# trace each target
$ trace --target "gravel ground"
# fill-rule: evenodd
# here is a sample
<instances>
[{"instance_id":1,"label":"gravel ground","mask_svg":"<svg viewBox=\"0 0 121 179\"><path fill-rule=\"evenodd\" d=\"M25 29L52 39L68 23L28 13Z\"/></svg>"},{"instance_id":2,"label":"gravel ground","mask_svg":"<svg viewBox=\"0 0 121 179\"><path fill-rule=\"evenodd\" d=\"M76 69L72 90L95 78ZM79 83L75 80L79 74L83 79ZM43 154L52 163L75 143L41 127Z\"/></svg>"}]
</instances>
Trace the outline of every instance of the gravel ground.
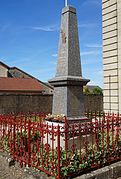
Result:
<instances>
[{"instance_id":1,"label":"gravel ground","mask_svg":"<svg viewBox=\"0 0 121 179\"><path fill-rule=\"evenodd\" d=\"M51 177L49 177L45 174L39 171L35 171L34 169L30 168L20 168L20 166L16 163L14 166L14 161L10 160L10 158L7 154L0 152L0 179L54 179ZM82 178L81 176L79 177L78 175L77 179L81 179ZM121 179L121 177L120 177L116 179Z\"/></svg>"},{"instance_id":2,"label":"gravel ground","mask_svg":"<svg viewBox=\"0 0 121 179\"><path fill-rule=\"evenodd\" d=\"M38 171L36 171L31 168L25 169L27 168L20 168L20 167L17 163L14 165L13 166L14 162L13 161L9 162L7 161L10 160L10 159L7 154L4 154L0 152L0 179L52 179L52 177L47 177L47 175L41 172L41 173ZM9 166L10 165L12 166Z\"/></svg>"}]
</instances>

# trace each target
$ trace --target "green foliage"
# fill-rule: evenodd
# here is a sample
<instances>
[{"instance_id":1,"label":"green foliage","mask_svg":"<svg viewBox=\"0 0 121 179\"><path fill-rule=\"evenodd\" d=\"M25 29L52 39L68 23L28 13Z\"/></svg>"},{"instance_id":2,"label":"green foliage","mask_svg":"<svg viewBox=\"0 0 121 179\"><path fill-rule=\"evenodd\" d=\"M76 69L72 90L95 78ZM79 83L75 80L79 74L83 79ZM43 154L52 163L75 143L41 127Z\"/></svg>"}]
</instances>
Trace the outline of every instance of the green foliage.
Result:
<instances>
[{"instance_id":1,"label":"green foliage","mask_svg":"<svg viewBox=\"0 0 121 179\"><path fill-rule=\"evenodd\" d=\"M88 87L89 86L84 86L83 89L83 93L87 95L97 94L102 95L103 94L103 90L99 87L98 86L94 87L91 91Z\"/></svg>"},{"instance_id":2,"label":"green foliage","mask_svg":"<svg viewBox=\"0 0 121 179\"><path fill-rule=\"evenodd\" d=\"M94 87L92 93L94 94L98 94L102 95L103 94L103 90L99 87Z\"/></svg>"},{"instance_id":3,"label":"green foliage","mask_svg":"<svg viewBox=\"0 0 121 179\"><path fill-rule=\"evenodd\" d=\"M91 94L91 93L88 87L86 86L84 86L83 89L83 93L86 94Z\"/></svg>"},{"instance_id":4,"label":"green foliage","mask_svg":"<svg viewBox=\"0 0 121 179\"><path fill-rule=\"evenodd\" d=\"M97 137L95 143L92 145L83 146L83 148L79 150L75 150L75 152L71 149L67 151L61 148L60 155L60 161L61 177L65 177L72 174L72 173L76 173L79 171L83 171L86 169L90 169L92 165L96 165L105 166L107 163L109 158L116 158L121 156L121 137L120 135L112 134L112 132L108 132L106 131L102 133L99 129L99 131L97 131ZM34 157L32 160L34 164L34 166L38 166L39 164L39 167L46 171L53 172L55 178L58 174L58 168L57 170L58 162L58 156L57 149L52 150L52 148L48 145L50 144L41 144L40 147L39 151L35 149ZM29 144L27 142L28 134L23 132L22 133L18 132L16 135L16 138L17 148L14 149L17 150L22 147L21 146L21 145L26 146ZM36 141L40 139L40 134L37 132L31 133L31 146L31 150L34 150L36 147ZM3 142L5 148L9 151L8 135L6 135Z\"/></svg>"},{"instance_id":5,"label":"green foliage","mask_svg":"<svg viewBox=\"0 0 121 179\"><path fill-rule=\"evenodd\" d=\"M3 140L3 145L5 149L5 150L9 151L9 144L8 139L8 135L6 135Z\"/></svg>"}]
</instances>

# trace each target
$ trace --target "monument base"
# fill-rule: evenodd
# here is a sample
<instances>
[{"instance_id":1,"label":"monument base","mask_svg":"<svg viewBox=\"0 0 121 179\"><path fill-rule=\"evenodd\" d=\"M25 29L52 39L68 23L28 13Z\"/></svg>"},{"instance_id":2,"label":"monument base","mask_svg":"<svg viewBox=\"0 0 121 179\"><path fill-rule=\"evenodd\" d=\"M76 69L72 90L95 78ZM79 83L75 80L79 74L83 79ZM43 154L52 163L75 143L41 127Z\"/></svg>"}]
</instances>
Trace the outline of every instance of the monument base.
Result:
<instances>
[{"instance_id":1,"label":"monument base","mask_svg":"<svg viewBox=\"0 0 121 179\"><path fill-rule=\"evenodd\" d=\"M84 99L83 90L83 86L86 85L89 80L87 79L83 79L82 77L74 76L66 76L64 77L56 77L50 80L49 79L49 83L53 86L54 86L53 100L52 114L54 115L58 115L63 114L66 116L70 116L68 117L74 116L72 117L79 116L83 116L84 114Z\"/></svg>"},{"instance_id":2,"label":"monument base","mask_svg":"<svg viewBox=\"0 0 121 179\"><path fill-rule=\"evenodd\" d=\"M85 143L87 140L90 145L92 141L91 138L92 138L90 122L92 122L86 116L82 116L80 117L67 117L67 118L65 122L63 121L53 120L53 122L51 118L51 120L45 120L45 124L49 125L48 126L49 132L49 134L46 134L45 140L45 144L47 140L50 146L50 147L54 147L54 149L56 149L58 145L58 136L53 134L52 134L52 130L57 131L58 124L60 127L60 146L65 150L70 150L74 147L75 147L75 149L79 150L85 146ZM85 129L87 123L90 130L85 133ZM54 142L52 142L52 135L54 136ZM74 146L73 145L74 143Z\"/></svg>"},{"instance_id":3,"label":"monument base","mask_svg":"<svg viewBox=\"0 0 121 179\"><path fill-rule=\"evenodd\" d=\"M80 117L67 117L67 122L70 124L77 123L81 123L90 122L90 118L89 120L86 116L80 116L82 117L78 116Z\"/></svg>"}]
</instances>

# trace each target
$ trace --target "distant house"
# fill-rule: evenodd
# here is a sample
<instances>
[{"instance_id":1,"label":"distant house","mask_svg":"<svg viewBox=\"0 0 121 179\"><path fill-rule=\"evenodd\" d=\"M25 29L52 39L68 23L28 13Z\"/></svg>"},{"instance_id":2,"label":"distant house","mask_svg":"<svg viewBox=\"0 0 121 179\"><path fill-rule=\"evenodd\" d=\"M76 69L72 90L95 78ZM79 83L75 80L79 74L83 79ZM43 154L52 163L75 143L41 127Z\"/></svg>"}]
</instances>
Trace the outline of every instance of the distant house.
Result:
<instances>
[{"instance_id":1,"label":"distant house","mask_svg":"<svg viewBox=\"0 0 121 179\"><path fill-rule=\"evenodd\" d=\"M9 77L9 73L8 75L10 67L5 64L4 63L0 61L0 77Z\"/></svg>"},{"instance_id":2,"label":"distant house","mask_svg":"<svg viewBox=\"0 0 121 179\"><path fill-rule=\"evenodd\" d=\"M98 88L102 90L102 88L96 85L87 85L87 86L91 93L92 93L95 88Z\"/></svg>"},{"instance_id":3,"label":"distant house","mask_svg":"<svg viewBox=\"0 0 121 179\"><path fill-rule=\"evenodd\" d=\"M2 62L0 60L0 114L8 114L12 112L16 114L22 112L26 113L31 112L36 112L51 113L52 109L52 97L53 87L37 79L31 75L16 67L10 67Z\"/></svg>"},{"instance_id":4,"label":"distant house","mask_svg":"<svg viewBox=\"0 0 121 179\"><path fill-rule=\"evenodd\" d=\"M53 94L52 96L53 91L53 87L48 84L41 81L37 79L31 75L16 67L10 67L2 62L0 60L0 114L7 114L13 112L17 114L20 112L28 113L29 112L40 112L47 113L47 114L52 112L52 106ZM85 111L97 111L95 110L102 111L103 109L103 104L102 100L103 98L101 94L100 96L94 95L96 96L90 95L84 95L84 99ZM98 87L96 86L87 86L88 89L92 92L95 87Z\"/></svg>"},{"instance_id":5,"label":"distant house","mask_svg":"<svg viewBox=\"0 0 121 179\"><path fill-rule=\"evenodd\" d=\"M31 93L31 94L35 93L39 93L39 94L43 92L43 88L40 84L36 79L26 78L12 78L0 77L0 93L12 93L16 94L21 93L27 93L25 94Z\"/></svg>"},{"instance_id":6,"label":"distant house","mask_svg":"<svg viewBox=\"0 0 121 179\"><path fill-rule=\"evenodd\" d=\"M95 85L85 85L87 86L83 86L83 93L88 95L91 94L97 94L102 95L103 93L102 87L101 89L99 86Z\"/></svg>"},{"instance_id":7,"label":"distant house","mask_svg":"<svg viewBox=\"0 0 121 179\"><path fill-rule=\"evenodd\" d=\"M9 86L11 82L14 88L15 84L16 81L17 85L19 82L23 88L23 92L25 90L24 87L25 86L27 86L27 84L32 85L32 81L35 85L35 81L37 86L37 82L39 86L40 84L41 92L47 94L52 94L53 92L53 87L48 84L41 81L37 79L31 75L16 67L10 67L2 62L0 60L0 78L4 78L3 77L5 78L1 81L0 82L0 91L1 89L1 82L3 83L4 80L5 83L9 82ZM33 93L33 87L34 87L36 86L31 87L30 89L29 87L29 92L31 88ZM26 80L21 80L23 79L28 79ZM12 78L11 80L9 79ZM35 90L36 92L36 87ZM14 80L15 79L17 80Z\"/></svg>"}]
</instances>

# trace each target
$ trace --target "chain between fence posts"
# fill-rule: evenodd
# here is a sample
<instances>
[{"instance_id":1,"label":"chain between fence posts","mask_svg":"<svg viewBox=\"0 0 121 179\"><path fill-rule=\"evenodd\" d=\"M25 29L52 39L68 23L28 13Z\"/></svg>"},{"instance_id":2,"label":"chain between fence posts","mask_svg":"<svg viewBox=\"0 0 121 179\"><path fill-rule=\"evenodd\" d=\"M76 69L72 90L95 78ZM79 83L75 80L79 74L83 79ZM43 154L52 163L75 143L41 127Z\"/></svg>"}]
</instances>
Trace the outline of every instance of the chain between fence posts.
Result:
<instances>
[{"instance_id":1,"label":"chain between fence posts","mask_svg":"<svg viewBox=\"0 0 121 179\"><path fill-rule=\"evenodd\" d=\"M58 164L57 168L58 172L57 179L60 179L61 178L61 174L60 161L60 148L61 150L60 143L60 126L58 124L57 137L57 141L58 139L57 144L57 152L58 156L57 154L58 158Z\"/></svg>"}]
</instances>

